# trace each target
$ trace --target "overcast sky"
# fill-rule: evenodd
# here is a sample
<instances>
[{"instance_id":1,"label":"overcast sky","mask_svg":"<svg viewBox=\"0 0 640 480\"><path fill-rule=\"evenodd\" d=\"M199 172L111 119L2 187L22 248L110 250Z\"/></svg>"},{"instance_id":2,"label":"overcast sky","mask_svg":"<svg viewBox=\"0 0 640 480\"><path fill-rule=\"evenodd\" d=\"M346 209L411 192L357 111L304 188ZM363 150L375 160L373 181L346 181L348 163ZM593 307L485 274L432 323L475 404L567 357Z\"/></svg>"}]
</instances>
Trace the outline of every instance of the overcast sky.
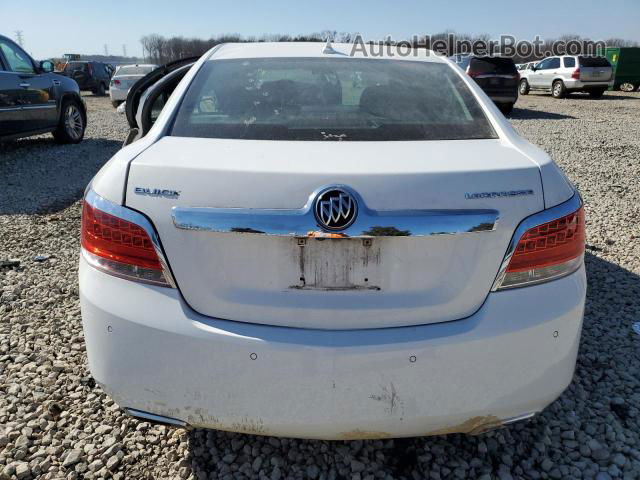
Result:
<instances>
[{"instance_id":1,"label":"overcast sky","mask_svg":"<svg viewBox=\"0 0 640 480\"><path fill-rule=\"evenodd\" d=\"M486 33L497 39L500 34L510 34L519 39L532 39L536 35L548 38L571 33L596 40L614 37L640 41L640 0L619 0L607 3L600 0L582 0L578 2L551 0L520 2L497 0L483 1L428 1L406 0L399 2L374 0L364 1L354 0L337 2L312 0L217 1L179 0L113 0L98 2L82 0L65 0L59 3L48 0L0 0L0 33L15 39L17 30L22 30L24 47L37 59L60 56L64 53L103 54L106 44L110 54L122 55L125 44L128 55L141 55L140 37L152 33L207 38L224 33L238 33L246 36L279 33L291 35L333 30L363 34L366 39L376 39L391 35L395 40L447 30L475 34Z\"/></svg>"}]
</instances>

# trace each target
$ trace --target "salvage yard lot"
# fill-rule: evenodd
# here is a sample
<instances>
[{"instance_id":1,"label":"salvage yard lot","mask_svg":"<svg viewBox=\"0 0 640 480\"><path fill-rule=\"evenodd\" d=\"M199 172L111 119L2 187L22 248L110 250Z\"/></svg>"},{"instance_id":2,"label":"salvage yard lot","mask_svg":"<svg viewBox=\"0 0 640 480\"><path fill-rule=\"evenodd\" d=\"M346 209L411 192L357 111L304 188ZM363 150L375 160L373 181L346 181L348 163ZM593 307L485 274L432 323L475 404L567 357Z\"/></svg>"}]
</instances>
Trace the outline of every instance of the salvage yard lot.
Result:
<instances>
[{"instance_id":1,"label":"salvage yard lot","mask_svg":"<svg viewBox=\"0 0 640 480\"><path fill-rule=\"evenodd\" d=\"M77 283L78 240L81 194L93 174L119 149L128 131L124 116L114 112L107 97L86 96L89 116L85 140L81 145L56 146L48 135L0 146L0 480L15 478L239 478L484 478L626 478L640 478L640 336L631 328L640 318L640 95L608 92L600 101L576 94L565 100L553 100L549 95L535 94L520 98L510 119L521 134L550 153L583 194L587 217L587 268L589 283L584 329L575 377L569 389L541 415L528 424L519 424L478 437L454 436L391 440L339 442L302 441L198 430L188 432L149 425L125 416L93 380L88 371L81 324ZM2 260L19 259L19 266L2 266Z\"/></svg>"}]
</instances>

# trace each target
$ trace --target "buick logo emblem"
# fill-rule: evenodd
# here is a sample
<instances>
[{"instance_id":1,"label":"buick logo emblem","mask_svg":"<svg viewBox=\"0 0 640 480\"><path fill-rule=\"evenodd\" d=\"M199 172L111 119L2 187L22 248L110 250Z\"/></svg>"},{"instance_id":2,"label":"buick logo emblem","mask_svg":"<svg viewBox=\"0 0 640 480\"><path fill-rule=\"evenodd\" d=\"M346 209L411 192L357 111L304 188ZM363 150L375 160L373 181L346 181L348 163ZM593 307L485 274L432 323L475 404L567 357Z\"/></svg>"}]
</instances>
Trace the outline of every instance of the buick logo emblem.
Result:
<instances>
[{"instance_id":1,"label":"buick logo emblem","mask_svg":"<svg viewBox=\"0 0 640 480\"><path fill-rule=\"evenodd\" d=\"M316 220L319 222L320 226L328 230L343 230L350 226L354 221L357 215L357 203L352 194L342 189L334 187L331 187L319 193L316 199L314 208Z\"/></svg>"}]
</instances>

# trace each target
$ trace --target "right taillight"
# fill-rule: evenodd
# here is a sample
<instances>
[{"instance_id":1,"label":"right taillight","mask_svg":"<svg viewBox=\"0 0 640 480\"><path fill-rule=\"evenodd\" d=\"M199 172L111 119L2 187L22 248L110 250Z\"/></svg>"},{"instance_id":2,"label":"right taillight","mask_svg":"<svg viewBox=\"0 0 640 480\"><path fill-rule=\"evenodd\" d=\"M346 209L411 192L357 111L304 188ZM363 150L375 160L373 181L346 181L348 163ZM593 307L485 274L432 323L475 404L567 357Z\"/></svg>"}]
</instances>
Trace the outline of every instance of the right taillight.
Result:
<instances>
[{"instance_id":1,"label":"right taillight","mask_svg":"<svg viewBox=\"0 0 640 480\"><path fill-rule=\"evenodd\" d=\"M585 246L585 223L583 206L570 213L527 229L520 237L517 243L505 260L507 264L497 279L494 290L519 287L535 284L561 277L577 270L582 265Z\"/></svg>"},{"instance_id":2,"label":"right taillight","mask_svg":"<svg viewBox=\"0 0 640 480\"><path fill-rule=\"evenodd\" d=\"M83 256L90 265L106 273L127 279L164 286L172 286L171 274L165 261L155 232L149 221L139 213L107 201L90 190L84 200L81 227L81 243Z\"/></svg>"},{"instance_id":3,"label":"right taillight","mask_svg":"<svg viewBox=\"0 0 640 480\"><path fill-rule=\"evenodd\" d=\"M571 78L574 79L579 80L580 78L580 73L581 73L579 68L578 68L572 73Z\"/></svg>"}]
</instances>

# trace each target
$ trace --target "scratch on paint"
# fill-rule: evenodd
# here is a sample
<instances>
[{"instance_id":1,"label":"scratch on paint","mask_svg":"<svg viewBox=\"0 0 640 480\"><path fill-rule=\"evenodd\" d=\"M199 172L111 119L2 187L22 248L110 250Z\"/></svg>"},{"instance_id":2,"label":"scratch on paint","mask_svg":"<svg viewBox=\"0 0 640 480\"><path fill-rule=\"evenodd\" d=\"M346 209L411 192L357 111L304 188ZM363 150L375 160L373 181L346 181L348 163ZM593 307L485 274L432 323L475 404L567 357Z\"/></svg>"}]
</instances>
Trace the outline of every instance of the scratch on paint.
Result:
<instances>
[{"instance_id":1,"label":"scratch on paint","mask_svg":"<svg viewBox=\"0 0 640 480\"><path fill-rule=\"evenodd\" d=\"M401 412L402 416L404 413L403 404L398 395L394 383L390 382L388 387L383 385L381 387L382 393L378 395L373 394L369 396L369 398L376 401L385 403L386 405L385 410L391 417L399 407L402 411Z\"/></svg>"}]
</instances>

